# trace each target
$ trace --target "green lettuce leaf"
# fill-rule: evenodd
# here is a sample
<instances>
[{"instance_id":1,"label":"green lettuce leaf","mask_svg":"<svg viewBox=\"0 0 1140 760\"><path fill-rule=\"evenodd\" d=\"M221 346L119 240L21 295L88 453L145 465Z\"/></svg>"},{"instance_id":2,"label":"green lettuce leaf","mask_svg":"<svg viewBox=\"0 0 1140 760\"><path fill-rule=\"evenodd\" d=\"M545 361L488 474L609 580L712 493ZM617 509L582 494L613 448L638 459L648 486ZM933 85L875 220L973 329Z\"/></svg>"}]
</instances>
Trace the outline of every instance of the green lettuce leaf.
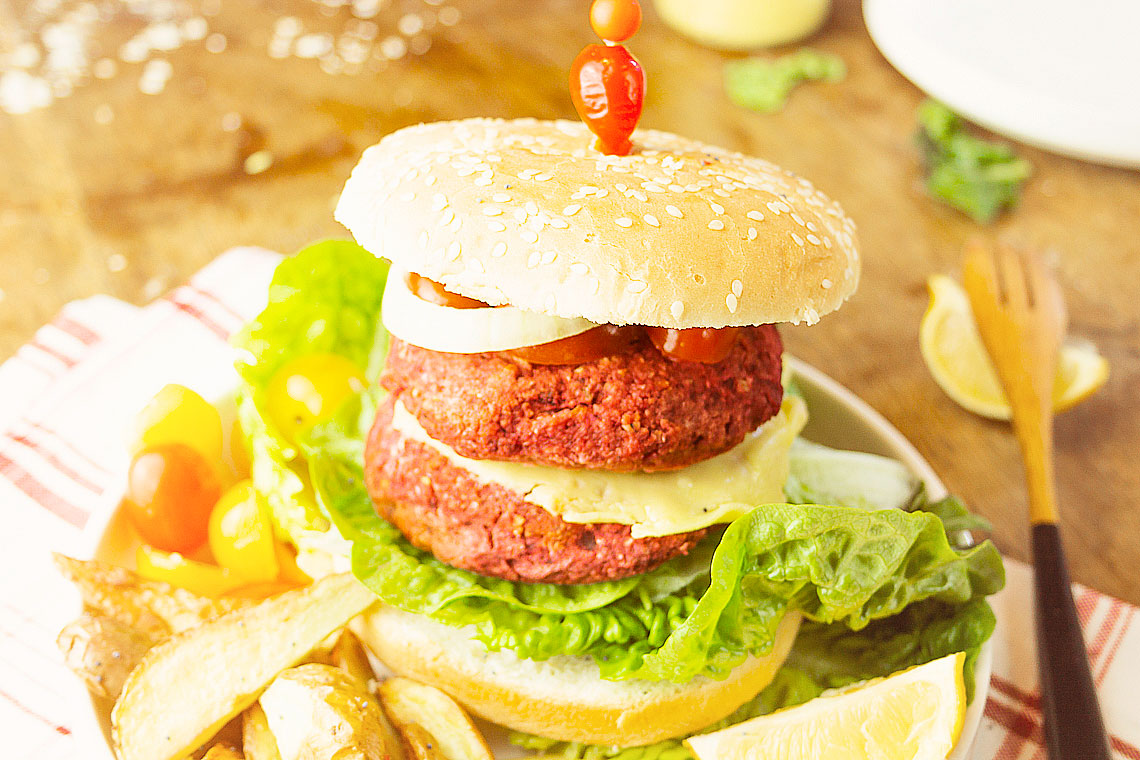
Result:
<instances>
[{"instance_id":1,"label":"green lettuce leaf","mask_svg":"<svg viewBox=\"0 0 1140 760\"><path fill-rule=\"evenodd\" d=\"M236 366L241 380L237 398L239 419L251 452L251 475L256 490L266 498L278 530L288 536L300 530L325 530L329 525L318 509L307 481L307 468L297 460L297 452L278 431L267 412L266 391L275 373L292 360L311 353L333 353L345 356L367 370L368 378L376 377L387 348L387 332L377 328L380 305L389 266L351 241L329 240L312 244L279 264L270 284L268 306L232 340L240 355Z\"/></svg>"}]
</instances>

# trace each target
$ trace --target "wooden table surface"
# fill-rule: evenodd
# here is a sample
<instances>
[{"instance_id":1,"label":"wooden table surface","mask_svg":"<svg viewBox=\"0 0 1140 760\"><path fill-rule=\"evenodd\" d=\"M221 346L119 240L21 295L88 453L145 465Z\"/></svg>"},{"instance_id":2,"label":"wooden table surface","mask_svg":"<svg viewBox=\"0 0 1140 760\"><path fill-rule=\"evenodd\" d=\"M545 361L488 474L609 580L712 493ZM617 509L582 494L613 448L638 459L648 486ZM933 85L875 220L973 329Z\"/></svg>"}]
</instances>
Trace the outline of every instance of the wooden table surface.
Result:
<instances>
[{"instance_id":1,"label":"wooden table surface","mask_svg":"<svg viewBox=\"0 0 1140 760\"><path fill-rule=\"evenodd\" d=\"M154 56L172 62L172 77L156 95L140 92L143 64L121 62L44 109L0 118L0 357L8 356L67 301L102 292L139 304L177 284L229 246L252 243L288 252L317 237L345 234L330 215L338 191L361 150L395 128L418 122L480 115L574 117L565 83L568 64L590 37L584 0L446 0L447 4L389 0L371 19L389 62L372 55L360 74L327 74L316 59L270 56L281 17L297 17L306 32L355 28L351 9L304 0L228 4L191 2L209 24L209 36ZM923 96L887 64L868 38L857 3L838 1L828 24L809 44L842 55L849 69L845 82L802 86L781 113L763 116L734 106L725 98L720 77L726 55L691 44L662 26L652 12L631 46L648 71L650 87L643 123L759 155L805 175L842 203L858 225L866 264L860 290L842 311L814 327L783 330L790 351L842 381L878 409L915 444L953 490L994 523L996 543L1010 556L1026 558L1026 504L1016 446L1007 425L983 420L957 407L935 386L920 357L917 338L930 273L957 273L964 242L982 232L1056 251L1071 315L1071 331L1092 339L1111 362L1112 376L1100 394L1057 419L1058 472L1066 538L1075 579L1140 604L1140 225L1140 172L1100 167L1018 146L1036 169L1018 209L987 230L925 196L913 136L915 107ZM91 28L92 54L113 58L142 22L122 14ZM30 24L31 2L0 0L0 30ZM416 33L405 15L448 21L423 32L392 38L394 28ZM416 49L426 53L401 55L400 45L417 36Z\"/></svg>"}]
</instances>

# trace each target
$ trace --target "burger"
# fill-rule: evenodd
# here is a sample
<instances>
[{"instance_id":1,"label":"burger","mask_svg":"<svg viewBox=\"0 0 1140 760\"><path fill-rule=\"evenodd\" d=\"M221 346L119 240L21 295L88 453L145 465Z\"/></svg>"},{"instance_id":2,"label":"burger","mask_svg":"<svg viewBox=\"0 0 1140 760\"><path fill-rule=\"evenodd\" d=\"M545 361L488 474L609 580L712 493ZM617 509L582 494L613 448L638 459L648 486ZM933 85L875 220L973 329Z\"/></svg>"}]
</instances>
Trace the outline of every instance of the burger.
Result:
<instances>
[{"instance_id":1,"label":"burger","mask_svg":"<svg viewBox=\"0 0 1140 760\"><path fill-rule=\"evenodd\" d=\"M550 741L630 747L691 735L749 708L791 665L813 675L813 691L981 644L993 628L983 596L996 590L993 546L957 547L952 540L961 505L927 504L906 474L906 504L870 504L860 495L834 497L883 472L859 458L791 471L811 450L797 440L808 411L788 381L777 323L813 323L840 306L856 289L861 265L852 221L811 183L765 161L659 131L637 131L629 156L600 154L582 124L560 121L474 119L421 125L397 131L366 151L345 186L335 213L367 254L314 264L304 277L335 280L335 297L277 283L299 313L339 304L299 328L323 346L334 322L341 335L372 335L366 304L379 301L369 266L386 260L380 321L370 348L353 359L380 367L375 385L301 444L307 466L293 493L311 490L322 514L298 520L283 500L271 501L278 522L305 554L338 552L330 535L351 544L351 569L381 601L355 630L394 672L435 685L487 720ZM278 356L275 352L256 331L246 336L253 354ZM819 667L805 665L800 650L821 652ZM254 479L269 477L255 446Z\"/></svg>"}]
</instances>

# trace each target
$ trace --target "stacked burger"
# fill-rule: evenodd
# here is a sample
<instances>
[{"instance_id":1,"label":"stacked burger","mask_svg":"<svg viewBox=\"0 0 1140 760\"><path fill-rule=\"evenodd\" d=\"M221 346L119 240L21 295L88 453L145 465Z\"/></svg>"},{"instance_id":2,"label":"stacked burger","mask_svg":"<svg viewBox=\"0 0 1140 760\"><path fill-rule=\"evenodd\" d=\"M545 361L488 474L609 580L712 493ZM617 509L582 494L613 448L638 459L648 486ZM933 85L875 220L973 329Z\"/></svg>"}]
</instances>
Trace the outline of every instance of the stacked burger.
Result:
<instances>
[{"instance_id":1,"label":"stacked burger","mask_svg":"<svg viewBox=\"0 0 1140 760\"><path fill-rule=\"evenodd\" d=\"M335 214L365 249L390 260L382 323L393 336L380 383L386 391L367 439L363 474L377 513L417 548L489 589L508 584L521 610L534 612L535 628L496 638L491 611L481 626L465 626L385 606L370 617L368 640L396 671L439 685L480 715L513 728L559 739L628 746L689 734L728 715L767 685L791 647L801 615L783 600L766 639L743 635L745 652L675 668L667 655L674 633L692 625L693 603L662 619L663 630L576 632L566 654L536 656L529 642L570 623L542 599L588 596L596 589L628 588L608 605L643 604L719 591L708 566L726 525L770 504L783 505L790 446L807 419L802 400L784 391L778 322L812 323L841 304L856 288L860 265L851 220L811 184L769 163L661 132L638 131L629 156L599 154L581 123L483 119L422 125L396 132L366 152L346 185ZM579 656L590 636L627 652L619 668L601 656ZM750 611L721 622L740 630Z\"/></svg>"}]
</instances>

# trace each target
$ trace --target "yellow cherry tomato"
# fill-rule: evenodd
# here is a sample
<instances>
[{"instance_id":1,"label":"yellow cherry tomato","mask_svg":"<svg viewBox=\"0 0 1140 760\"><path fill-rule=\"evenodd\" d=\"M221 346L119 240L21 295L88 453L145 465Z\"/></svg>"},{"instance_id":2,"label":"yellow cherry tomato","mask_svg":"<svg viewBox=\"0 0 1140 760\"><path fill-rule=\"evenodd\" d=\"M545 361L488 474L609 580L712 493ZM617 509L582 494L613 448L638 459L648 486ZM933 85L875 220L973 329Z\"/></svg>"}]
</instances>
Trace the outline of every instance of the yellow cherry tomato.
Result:
<instances>
[{"instance_id":1,"label":"yellow cherry tomato","mask_svg":"<svg viewBox=\"0 0 1140 760\"><path fill-rule=\"evenodd\" d=\"M163 551L144 544L139 546L136 552L137 573L143 578L167 583L203 596L218 598L245 584L246 580L237 577L227 569L186 558L180 553Z\"/></svg>"},{"instance_id":2,"label":"yellow cherry tomato","mask_svg":"<svg viewBox=\"0 0 1140 760\"><path fill-rule=\"evenodd\" d=\"M279 578L282 582L297 585L307 585L314 580L298 566L296 560L296 552L293 548L282 543L276 542L278 564L280 569Z\"/></svg>"},{"instance_id":3,"label":"yellow cherry tomato","mask_svg":"<svg viewBox=\"0 0 1140 760\"><path fill-rule=\"evenodd\" d=\"M221 471L223 459L223 441L221 420L217 409L193 390L177 384L168 384L161 389L138 414L135 421L135 433L130 452L136 454L143 449L170 443L184 444L199 452L204 458Z\"/></svg>"},{"instance_id":4,"label":"yellow cherry tomato","mask_svg":"<svg viewBox=\"0 0 1140 760\"><path fill-rule=\"evenodd\" d=\"M251 456L247 440L239 420L235 420L231 429L229 441L230 454L234 472L239 480L249 478L251 471Z\"/></svg>"},{"instance_id":5,"label":"yellow cherry tomato","mask_svg":"<svg viewBox=\"0 0 1140 760\"><path fill-rule=\"evenodd\" d=\"M269 519L247 479L233 486L218 500L211 513L208 528L208 538L211 551L218 564L246 583L274 581L279 573L276 544Z\"/></svg>"},{"instance_id":6,"label":"yellow cherry tomato","mask_svg":"<svg viewBox=\"0 0 1140 760\"><path fill-rule=\"evenodd\" d=\"M366 380L360 368L348 359L334 354L310 354L289 362L274 375L267 388L268 413L278 429L290 443L296 444L299 436L317 424L331 417L344 402L365 388Z\"/></svg>"}]
</instances>

